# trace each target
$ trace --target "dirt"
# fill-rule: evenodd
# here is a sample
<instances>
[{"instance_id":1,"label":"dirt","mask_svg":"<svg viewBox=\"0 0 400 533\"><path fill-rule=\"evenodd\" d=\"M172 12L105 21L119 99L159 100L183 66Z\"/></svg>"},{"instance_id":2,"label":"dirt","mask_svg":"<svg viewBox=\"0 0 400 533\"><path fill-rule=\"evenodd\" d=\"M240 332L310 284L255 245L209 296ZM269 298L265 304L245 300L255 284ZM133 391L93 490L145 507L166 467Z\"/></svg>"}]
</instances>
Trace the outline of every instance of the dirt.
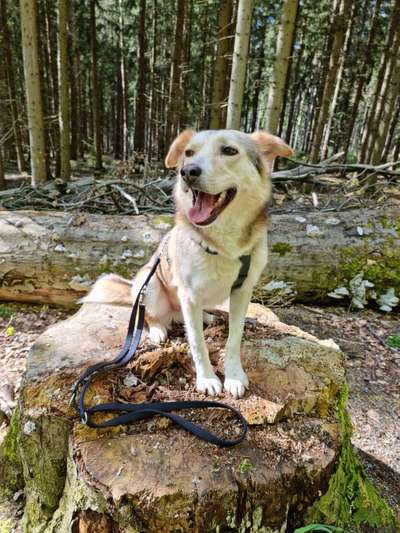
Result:
<instances>
[{"instance_id":1,"label":"dirt","mask_svg":"<svg viewBox=\"0 0 400 533\"><path fill-rule=\"evenodd\" d=\"M346 358L347 376L350 389L350 410L354 427L353 441L368 472L392 506L400 513L400 434L399 425L400 399L400 349L390 348L386 343L389 336L400 333L399 315L378 313L370 310L358 312L353 312L340 308L322 308L294 305L289 307L274 310L284 322L295 325L320 338L332 338L344 351ZM67 317L72 312L43 306L0 304L0 403L0 409L4 410L4 404L12 410L24 372L26 356L35 339L50 325ZM5 518L5 511L0 507L0 524ZM15 517L18 512L19 499L13 512Z\"/></svg>"}]
</instances>

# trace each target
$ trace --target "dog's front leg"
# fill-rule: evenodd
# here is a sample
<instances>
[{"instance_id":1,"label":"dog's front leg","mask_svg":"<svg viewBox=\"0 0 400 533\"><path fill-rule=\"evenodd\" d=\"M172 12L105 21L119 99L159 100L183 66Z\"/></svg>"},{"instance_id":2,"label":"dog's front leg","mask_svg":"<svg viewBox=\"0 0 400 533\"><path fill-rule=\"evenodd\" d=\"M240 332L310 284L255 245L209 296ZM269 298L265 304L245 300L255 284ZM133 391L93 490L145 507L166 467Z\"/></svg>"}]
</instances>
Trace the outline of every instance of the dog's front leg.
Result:
<instances>
[{"instance_id":1,"label":"dog's front leg","mask_svg":"<svg viewBox=\"0 0 400 533\"><path fill-rule=\"evenodd\" d=\"M210 362L203 332L203 310L195 306L184 297L180 299L181 307L188 339L192 356L194 361L196 372L196 387L199 392L205 392L211 395L216 395L220 394L222 390L222 386L221 382L214 372Z\"/></svg>"},{"instance_id":2,"label":"dog's front leg","mask_svg":"<svg viewBox=\"0 0 400 533\"><path fill-rule=\"evenodd\" d=\"M232 291L230 298L229 323L229 334L225 350L225 374L224 389L229 392L236 398L243 396L249 382L247 376L242 367L240 353L241 342L244 328L245 317L251 296L251 290L242 286L241 288Z\"/></svg>"}]
</instances>

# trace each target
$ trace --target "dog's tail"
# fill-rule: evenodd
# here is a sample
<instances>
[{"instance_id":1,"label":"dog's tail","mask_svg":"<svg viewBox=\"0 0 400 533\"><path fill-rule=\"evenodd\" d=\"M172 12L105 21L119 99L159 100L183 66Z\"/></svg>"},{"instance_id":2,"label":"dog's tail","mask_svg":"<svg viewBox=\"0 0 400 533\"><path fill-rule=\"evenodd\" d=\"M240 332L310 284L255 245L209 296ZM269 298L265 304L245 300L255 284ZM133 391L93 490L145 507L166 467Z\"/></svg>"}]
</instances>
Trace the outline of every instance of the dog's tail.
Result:
<instances>
[{"instance_id":1,"label":"dog's tail","mask_svg":"<svg viewBox=\"0 0 400 533\"><path fill-rule=\"evenodd\" d=\"M132 306L132 282L121 277L115 274L108 274L102 276L97 280L88 294L77 302L80 303L89 303L110 304L124 306Z\"/></svg>"}]
</instances>

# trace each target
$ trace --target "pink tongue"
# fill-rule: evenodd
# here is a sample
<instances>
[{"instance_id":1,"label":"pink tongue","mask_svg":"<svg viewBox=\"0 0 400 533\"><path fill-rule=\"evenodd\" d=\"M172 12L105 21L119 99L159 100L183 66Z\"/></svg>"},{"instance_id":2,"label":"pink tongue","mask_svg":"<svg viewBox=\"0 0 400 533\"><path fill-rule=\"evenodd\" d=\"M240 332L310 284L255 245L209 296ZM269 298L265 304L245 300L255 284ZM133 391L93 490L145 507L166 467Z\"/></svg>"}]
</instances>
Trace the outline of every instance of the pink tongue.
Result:
<instances>
[{"instance_id":1,"label":"pink tongue","mask_svg":"<svg viewBox=\"0 0 400 533\"><path fill-rule=\"evenodd\" d=\"M197 224L204 223L211 215L216 200L215 195L210 194L202 192L198 192L195 203L189 211L189 217L191 221Z\"/></svg>"}]
</instances>

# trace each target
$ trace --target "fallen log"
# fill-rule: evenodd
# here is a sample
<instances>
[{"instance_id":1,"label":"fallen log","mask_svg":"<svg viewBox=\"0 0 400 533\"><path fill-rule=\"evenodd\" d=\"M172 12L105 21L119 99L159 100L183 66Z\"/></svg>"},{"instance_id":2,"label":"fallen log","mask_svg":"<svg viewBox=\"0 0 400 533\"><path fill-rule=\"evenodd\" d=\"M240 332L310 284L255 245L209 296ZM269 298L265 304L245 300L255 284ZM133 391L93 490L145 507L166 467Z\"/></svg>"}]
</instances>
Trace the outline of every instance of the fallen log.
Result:
<instances>
[{"instance_id":1,"label":"fallen log","mask_svg":"<svg viewBox=\"0 0 400 533\"><path fill-rule=\"evenodd\" d=\"M151 256L164 233L172 227L173 217L169 215L147 215L127 217L53 212L20 211L16 212L0 212L0 300L11 301L45 303L70 306L86 293L92 282L104 272L116 272L130 278ZM270 261L255 292L256 300L267 301L270 293L264 286L269 280L283 281L299 301L332 302L327 294L362 271L365 278L374 283L378 293L391 287L400 292L400 207L393 206L374 209L363 209L332 213L317 211L302 213L274 214L271 218L270 247Z\"/></svg>"}]
</instances>

